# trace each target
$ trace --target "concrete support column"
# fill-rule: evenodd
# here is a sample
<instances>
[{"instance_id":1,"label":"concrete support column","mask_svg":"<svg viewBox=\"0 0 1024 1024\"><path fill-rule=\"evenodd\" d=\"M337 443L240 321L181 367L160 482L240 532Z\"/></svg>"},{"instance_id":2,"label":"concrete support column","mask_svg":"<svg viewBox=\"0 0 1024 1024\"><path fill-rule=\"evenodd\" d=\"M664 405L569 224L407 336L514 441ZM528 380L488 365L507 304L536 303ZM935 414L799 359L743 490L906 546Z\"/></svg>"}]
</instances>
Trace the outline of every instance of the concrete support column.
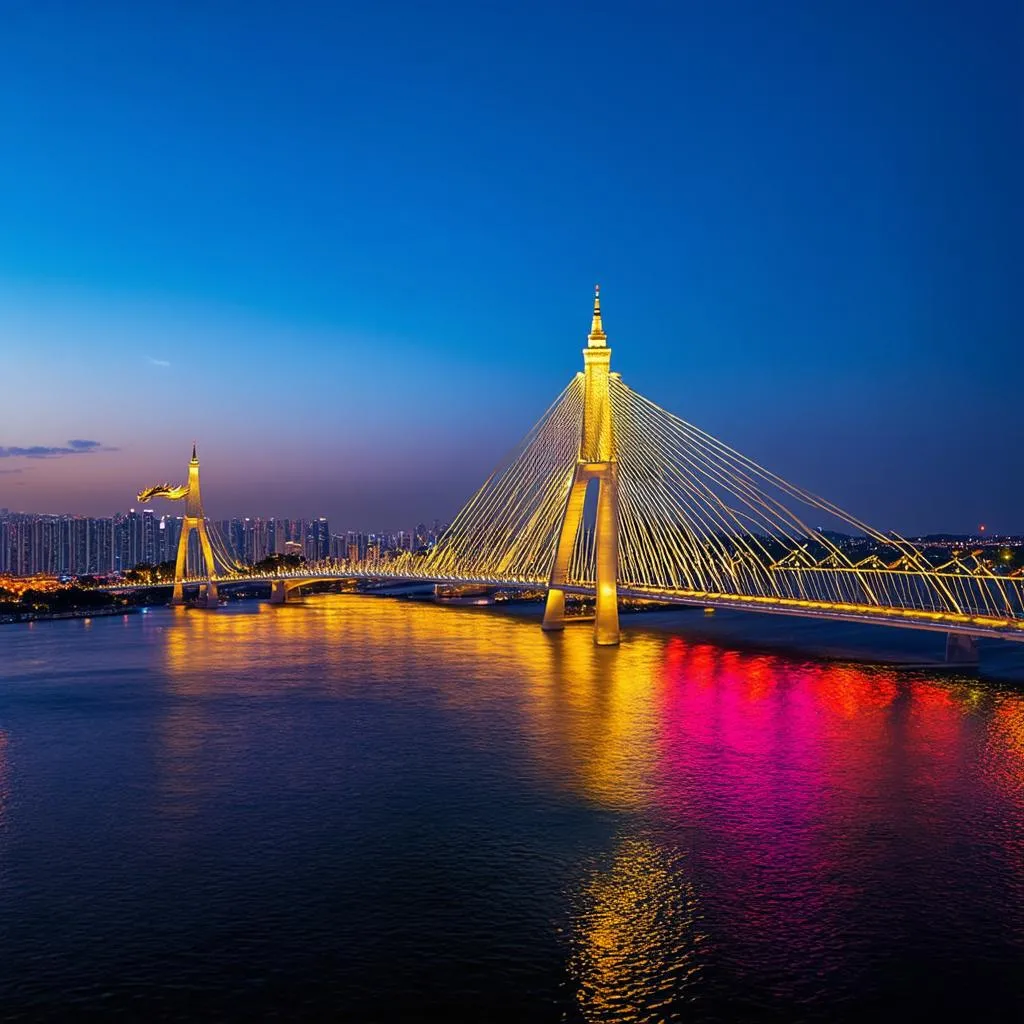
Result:
<instances>
[{"instance_id":1,"label":"concrete support column","mask_svg":"<svg viewBox=\"0 0 1024 1024\"><path fill-rule=\"evenodd\" d=\"M564 629L565 605L565 595L563 590L550 586L547 595L542 625L542 629L546 631L556 631Z\"/></svg>"},{"instance_id":2,"label":"concrete support column","mask_svg":"<svg viewBox=\"0 0 1024 1024\"><path fill-rule=\"evenodd\" d=\"M947 636L945 661L949 664L965 665L979 665L979 655L978 638L974 635L950 632Z\"/></svg>"},{"instance_id":3,"label":"concrete support column","mask_svg":"<svg viewBox=\"0 0 1024 1024\"><path fill-rule=\"evenodd\" d=\"M272 582L270 603L275 605L288 604L300 604L304 601L298 585L289 588L285 580L276 580Z\"/></svg>"},{"instance_id":4,"label":"concrete support column","mask_svg":"<svg viewBox=\"0 0 1024 1024\"><path fill-rule=\"evenodd\" d=\"M186 573L187 563L188 538L192 528L187 516L183 523L177 551L173 591L171 605L180 605L184 604L183 579Z\"/></svg>"},{"instance_id":5,"label":"concrete support column","mask_svg":"<svg viewBox=\"0 0 1024 1024\"><path fill-rule=\"evenodd\" d=\"M620 637L617 597L618 551L618 518L617 463L611 463L599 472L599 488L596 527L596 612L594 638L597 645L615 645L619 643Z\"/></svg>"},{"instance_id":6,"label":"concrete support column","mask_svg":"<svg viewBox=\"0 0 1024 1024\"><path fill-rule=\"evenodd\" d=\"M562 518L562 524L546 602L542 628L549 631L564 629L565 593L556 585L566 582L567 573L582 515L588 478L582 466L577 465Z\"/></svg>"},{"instance_id":7,"label":"concrete support column","mask_svg":"<svg viewBox=\"0 0 1024 1024\"><path fill-rule=\"evenodd\" d=\"M617 602L618 548L618 522L617 463L609 461L604 463L578 463L567 500L546 602L542 629L557 630L564 628L565 594L559 585L566 582L569 565L582 519L587 484L592 479L599 481L596 526L596 608L594 639L599 646L619 644L620 636Z\"/></svg>"}]
</instances>

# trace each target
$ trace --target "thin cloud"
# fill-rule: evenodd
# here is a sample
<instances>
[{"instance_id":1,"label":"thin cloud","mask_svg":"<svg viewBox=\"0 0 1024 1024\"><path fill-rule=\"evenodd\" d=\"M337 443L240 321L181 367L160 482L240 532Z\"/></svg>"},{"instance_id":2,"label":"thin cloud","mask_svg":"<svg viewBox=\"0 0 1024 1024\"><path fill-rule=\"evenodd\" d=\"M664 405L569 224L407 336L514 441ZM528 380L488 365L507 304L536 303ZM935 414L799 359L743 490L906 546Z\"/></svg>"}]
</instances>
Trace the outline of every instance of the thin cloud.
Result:
<instances>
[{"instance_id":1,"label":"thin cloud","mask_svg":"<svg viewBox=\"0 0 1024 1024\"><path fill-rule=\"evenodd\" d=\"M72 439L66 442L66 446L42 446L38 445L23 447L16 446L6 447L0 446L0 458L18 458L43 459L61 457L67 455L87 454L99 451L114 451L118 449L104 446L98 440ZM19 472L16 470L9 470L4 472Z\"/></svg>"},{"instance_id":2,"label":"thin cloud","mask_svg":"<svg viewBox=\"0 0 1024 1024\"><path fill-rule=\"evenodd\" d=\"M0 469L0 475L9 475L20 474L24 472L24 468L17 468L15 469Z\"/></svg>"},{"instance_id":3,"label":"thin cloud","mask_svg":"<svg viewBox=\"0 0 1024 1024\"><path fill-rule=\"evenodd\" d=\"M170 362L166 360L153 358L154 357L147 357L147 361L152 365L166 368L171 366Z\"/></svg>"}]
</instances>

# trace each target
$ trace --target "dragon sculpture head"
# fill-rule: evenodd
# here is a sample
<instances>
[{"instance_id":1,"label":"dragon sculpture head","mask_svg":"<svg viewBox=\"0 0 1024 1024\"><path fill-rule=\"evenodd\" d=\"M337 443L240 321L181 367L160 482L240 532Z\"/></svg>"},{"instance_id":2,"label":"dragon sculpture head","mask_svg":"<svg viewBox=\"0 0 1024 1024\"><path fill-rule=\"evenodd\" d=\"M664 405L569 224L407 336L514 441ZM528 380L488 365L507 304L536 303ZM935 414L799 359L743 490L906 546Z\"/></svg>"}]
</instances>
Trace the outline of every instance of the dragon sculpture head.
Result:
<instances>
[{"instance_id":1,"label":"dragon sculpture head","mask_svg":"<svg viewBox=\"0 0 1024 1024\"><path fill-rule=\"evenodd\" d=\"M189 492L189 485L171 485L167 482L146 488L138 493L138 501L144 504L154 498L166 498L170 500L178 500L187 496Z\"/></svg>"}]
</instances>

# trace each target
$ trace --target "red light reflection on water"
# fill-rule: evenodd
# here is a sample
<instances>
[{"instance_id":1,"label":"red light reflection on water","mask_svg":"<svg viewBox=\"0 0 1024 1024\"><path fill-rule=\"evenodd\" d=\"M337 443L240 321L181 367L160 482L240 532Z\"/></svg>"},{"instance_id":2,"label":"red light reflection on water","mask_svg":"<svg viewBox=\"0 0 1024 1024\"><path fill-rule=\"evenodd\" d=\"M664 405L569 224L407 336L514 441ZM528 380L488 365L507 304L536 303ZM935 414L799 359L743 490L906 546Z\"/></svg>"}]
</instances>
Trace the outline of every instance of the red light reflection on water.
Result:
<instances>
[{"instance_id":1,"label":"red light reflection on water","mask_svg":"<svg viewBox=\"0 0 1024 1024\"><path fill-rule=\"evenodd\" d=\"M894 927L899 927L902 901L925 881L913 877L915 858L931 858L933 876L927 884L951 888L953 903L970 897L954 895L971 869L951 851L957 824L991 846L1012 872L1020 870L1020 846L1000 824L1006 818L1008 798L1021 807L1008 782L1007 759L1016 766L1009 774L1024 781L1024 706L1019 701L985 709L979 688L962 682L923 679L883 668L793 661L771 655L738 653L674 638L665 646L654 788L659 809L675 827L690 829L701 866L718 896L713 932L725 936L742 964L744 948L759 947L749 961L763 963L764 945L776 944L785 958L804 957L823 970L840 970L851 954L844 936L861 900L892 900ZM906 892L883 893L887 878L899 877L906 864ZM994 741L999 744L991 759L1000 769L983 772L981 758Z\"/></svg>"}]
</instances>

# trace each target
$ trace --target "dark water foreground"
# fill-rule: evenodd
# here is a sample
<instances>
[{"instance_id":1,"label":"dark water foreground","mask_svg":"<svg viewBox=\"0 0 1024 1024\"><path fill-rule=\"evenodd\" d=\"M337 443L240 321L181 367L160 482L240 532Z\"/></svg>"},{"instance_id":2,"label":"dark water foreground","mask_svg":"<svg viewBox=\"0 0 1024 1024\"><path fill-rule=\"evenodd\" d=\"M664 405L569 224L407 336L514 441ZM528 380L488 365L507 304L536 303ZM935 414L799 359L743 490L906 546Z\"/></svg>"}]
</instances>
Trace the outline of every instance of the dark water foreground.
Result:
<instances>
[{"instance_id":1,"label":"dark water foreground","mask_svg":"<svg viewBox=\"0 0 1024 1024\"><path fill-rule=\"evenodd\" d=\"M245 604L213 613L162 610L119 619L9 626L0 635L0 1017L7 1019L265 1019L546 1021L1019 1019L1024 1012L1024 691L1017 685L728 649L638 618L619 650L595 649L586 626L548 637L531 621L481 611L353 597L323 597L296 608ZM671 620L682 631L704 625L683 613Z\"/></svg>"}]
</instances>

